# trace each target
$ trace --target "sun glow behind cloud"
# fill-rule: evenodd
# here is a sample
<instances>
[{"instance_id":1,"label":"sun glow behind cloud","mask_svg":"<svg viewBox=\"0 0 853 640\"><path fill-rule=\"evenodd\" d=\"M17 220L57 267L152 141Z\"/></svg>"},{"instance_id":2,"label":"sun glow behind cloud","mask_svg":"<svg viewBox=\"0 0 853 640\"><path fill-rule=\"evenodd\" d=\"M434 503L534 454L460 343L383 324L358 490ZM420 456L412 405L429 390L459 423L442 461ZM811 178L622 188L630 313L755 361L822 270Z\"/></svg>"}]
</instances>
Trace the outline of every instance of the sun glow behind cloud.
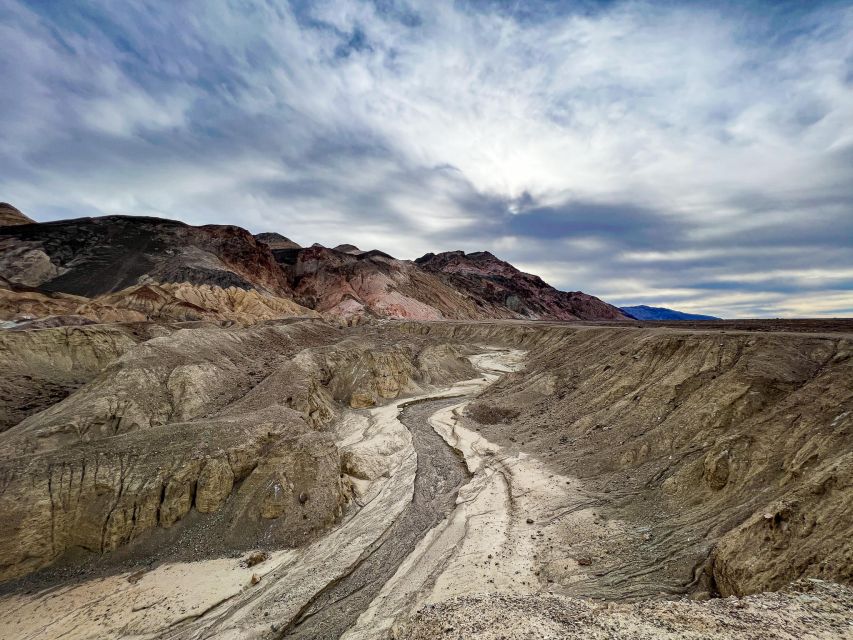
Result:
<instances>
[{"instance_id":1,"label":"sun glow behind cloud","mask_svg":"<svg viewBox=\"0 0 853 640\"><path fill-rule=\"evenodd\" d=\"M428 4L335 0L309 3L109 3L29 5L7 1L0 10L0 36L8 53L0 62L6 88L0 100L0 196L40 219L116 212L176 217L195 223L236 223L256 231L277 230L304 243L355 243L411 259L427 251L489 249L562 288L586 290L617 304L663 304L723 315L853 315L853 9L846 3L574 3L568 11L552 3L528 3L522 16L514 4L437 2Z\"/></svg>"}]
</instances>

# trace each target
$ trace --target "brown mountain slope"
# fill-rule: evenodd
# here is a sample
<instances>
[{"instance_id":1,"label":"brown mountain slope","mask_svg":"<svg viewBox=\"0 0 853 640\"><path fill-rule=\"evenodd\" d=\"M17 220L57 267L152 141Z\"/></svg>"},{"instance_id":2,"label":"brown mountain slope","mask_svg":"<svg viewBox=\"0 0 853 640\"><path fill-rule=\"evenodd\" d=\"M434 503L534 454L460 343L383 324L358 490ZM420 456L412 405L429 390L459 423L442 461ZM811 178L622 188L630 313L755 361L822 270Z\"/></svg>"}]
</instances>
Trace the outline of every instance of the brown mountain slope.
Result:
<instances>
[{"instance_id":1,"label":"brown mountain slope","mask_svg":"<svg viewBox=\"0 0 853 640\"><path fill-rule=\"evenodd\" d=\"M432 320L447 318L470 319L505 316L486 314L470 297L448 285L432 274L425 272L412 263L395 259L379 251L368 251L355 254L315 245L309 248L294 250L277 250L273 252L286 275L297 302L312 309L346 317L364 315Z\"/></svg>"},{"instance_id":2,"label":"brown mountain slope","mask_svg":"<svg viewBox=\"0 0 853 640\"><path fill-rule=\"evenodd\" d=\"M9 226L25 224L33 224L35 222L13 206L4 202L0 202L0 226Z\"/></svg>"},{"instance_id":3,"label":"brown mountain slope","mask_svg":"<svg viewBox=\"0 0 853 640\"><path fill-rule=\"evenodd\" d=\"M295 300L308 308L343 316L373 315L383 317L426 320L453 319L623 320L627 318L617 308L581 292L561 292L546 284L537 276L525 273L485 252L465 255L461 252L427 255L414 262L396 259L380 251L361 251L348 244L331 249L316 244L309 248L273 250L273 254L287 275Z\"/></svg>"},{"instance_id":4,"label":"brown mountain slope","mask_svg":"<svg viewBox=\"0 0 853 640\"><path fill-rule=\"evenodd\" d=\"M567 320L618 320L627 318L619 309L583 292L562 292L547 284L538 276L522 272L510 264L497 258L489 252L478 252L466 254L462 250L437 254L430 253L414 261L421 269L440 276L443 281L487 305L506 308L517 317L532 319Z\"/></svg>"}]
</instances>

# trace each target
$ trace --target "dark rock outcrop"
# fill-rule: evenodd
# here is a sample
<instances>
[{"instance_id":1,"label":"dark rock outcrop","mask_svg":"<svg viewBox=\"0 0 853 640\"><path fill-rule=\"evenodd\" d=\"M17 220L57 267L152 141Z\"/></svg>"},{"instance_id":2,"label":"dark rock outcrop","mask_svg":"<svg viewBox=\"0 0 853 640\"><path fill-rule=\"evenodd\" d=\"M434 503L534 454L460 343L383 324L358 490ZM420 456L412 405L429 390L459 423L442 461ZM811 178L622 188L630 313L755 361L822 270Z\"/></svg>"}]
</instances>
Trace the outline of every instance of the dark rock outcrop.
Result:
<instances>
[{"instance_id":1,"label":"dark rock outcrop","mask_svg":"<svg viewBox=\"0 0 853 640\"><path fill-rule=\"evenodd\" d=\"M281 296L288 294L287 283L267 244L258 241L247 231L238 227L210 225L195 227L177 221L153 218L125 216L106 216L36 224L26 224L0 228L0 249L4 253L0 265L0 273L14 283L38 287L43 290L93 297L147 282L187 282L191 284L254 289Z\"/></svg>"},{"instance_id":2,"label":"dark rock outcrop","mask_svg":"<svg viewBox=\"0 0 853 640\"><path fill-rule=\"evenodd\" d=\"M266 232L254 235L257 240L266 244L273 250L280 249L299 249L302 247L299 244L284 236L278 233L272 232Z\"/></svg>"}]
</instances>

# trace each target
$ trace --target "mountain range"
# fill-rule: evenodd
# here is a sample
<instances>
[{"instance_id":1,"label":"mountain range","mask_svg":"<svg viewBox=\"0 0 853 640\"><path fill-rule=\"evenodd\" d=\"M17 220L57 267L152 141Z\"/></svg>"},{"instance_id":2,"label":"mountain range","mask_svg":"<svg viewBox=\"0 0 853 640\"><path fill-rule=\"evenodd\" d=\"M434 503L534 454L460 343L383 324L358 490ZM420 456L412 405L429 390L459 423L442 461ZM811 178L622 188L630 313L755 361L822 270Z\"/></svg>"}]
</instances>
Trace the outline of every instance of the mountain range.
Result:
<instances>
[{"instance_id":1,"label":"mountain range","mask_svg":"<svg viewBox=\"0 0 853 640\"><path fill-rule=\"evenodd\" d=\"M628 306L620 308L622 312L638 320L651 321L690 321L713 320L720 320L721 318L709 315L693 314L679 311L663 307L655 307L644 305L639 305L635 306Z\"/></svg>"},{"instance_id":2,"label":"mountain range","mask_svg":"<svg viewBox=\"0 0 853 640\"><path fill-rule=\"evenodd\" d=\"M325 315L353 322L366 317L426 320L457 319L596 320L620 321L630 318L618 308L586 293L559 291L534 275L525 273L488 252L465 253L461 251L428 254L414 261L400 260L378 250L363 251L353 245L303 247L279 233L252 234L241 227L217 225L192 226L175 220L120 215L34 223L11 205L0 205L0 313L5 320L62 316L64 322L163 320L230 320L247 323L293 316Z\"/></svg>"}]
</instances>

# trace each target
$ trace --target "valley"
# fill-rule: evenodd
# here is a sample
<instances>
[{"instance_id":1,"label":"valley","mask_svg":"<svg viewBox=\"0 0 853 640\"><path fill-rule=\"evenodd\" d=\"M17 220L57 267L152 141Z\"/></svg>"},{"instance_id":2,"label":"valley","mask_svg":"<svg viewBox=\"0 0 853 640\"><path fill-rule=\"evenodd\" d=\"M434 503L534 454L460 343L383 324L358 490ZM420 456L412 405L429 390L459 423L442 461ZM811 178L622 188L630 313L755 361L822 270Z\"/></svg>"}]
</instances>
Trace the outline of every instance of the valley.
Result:
<instances>
[{"instance_id":1,"label":"valley","mask_svg":"<svg viewBox=\"0 0 853 640\"><path fill-rule=\"evenodd\" d=\"M0 625L13 638L512 638L714 638L771 637L848 638L853 630L853 320L639 321L587 293L560 291L486 252L450 252L407 261L349 245L302 248L283 236L144 218L110 217L0 227L0 399Z\"/></svg>"},{"instance_id":2,"label":"valley","mask_svg":"<svg viewBox=\"0 0 853 640\"><path fill-rule=\"evenodd\" d=\"M26 335L29 373L39 372L39 360L92 363L66 398L3 432L5 541L0 619L20 637L318 637L337 638L430 637L439 614L442 638L516 607L538 612L545 637L567 637L561 610L583 617L600 602L613 603L606 615L661 638L647 619L637 623L634 603L682 607L685 632L733 614L710 608L720 597L756 594L744 607L808 588L824 613L815 624L794 601L771 609L795 629L814 629L817 637L836 637L850 622L850 523L851 334L684 330L507 322L387 322L340 329L308 318L294 323L241 328L161 326L153 338L131 325L53 328L3 333L5 355ZM465 622L447 633L445 624L463 611ZM51 346L39 357L33 338ZM68 423L89 426L82 436Z\"/></svg>"}]
</instances>

